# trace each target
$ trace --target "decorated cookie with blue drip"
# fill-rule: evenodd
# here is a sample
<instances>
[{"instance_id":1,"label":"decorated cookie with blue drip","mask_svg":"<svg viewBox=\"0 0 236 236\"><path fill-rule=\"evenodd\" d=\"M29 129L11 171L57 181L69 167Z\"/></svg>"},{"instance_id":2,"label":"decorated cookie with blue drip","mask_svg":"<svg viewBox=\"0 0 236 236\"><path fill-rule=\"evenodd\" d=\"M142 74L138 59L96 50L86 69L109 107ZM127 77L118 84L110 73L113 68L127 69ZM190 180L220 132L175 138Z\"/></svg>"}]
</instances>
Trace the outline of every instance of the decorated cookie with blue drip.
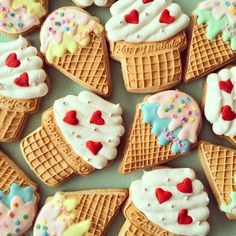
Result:
<instances>
[{"instance_id":1,"label":"decorated cookie with blue drip","mask_svg":"<svg viewBox=\"0 0 236 236\"><path fill-rule=\"evenodd\" d=\"M197 143L197 137L201 127L202 121L202 117L200 109L196 101L192 97L185 93L173 90L169 90L167 91L161 92L147 98L145 100L142 104L138 104L134 120L126 146L124 156L119 168L119 172L126 174L138 170L152 167L171 160L176 157L188 154Z\"/></svg>"}]
</instances>

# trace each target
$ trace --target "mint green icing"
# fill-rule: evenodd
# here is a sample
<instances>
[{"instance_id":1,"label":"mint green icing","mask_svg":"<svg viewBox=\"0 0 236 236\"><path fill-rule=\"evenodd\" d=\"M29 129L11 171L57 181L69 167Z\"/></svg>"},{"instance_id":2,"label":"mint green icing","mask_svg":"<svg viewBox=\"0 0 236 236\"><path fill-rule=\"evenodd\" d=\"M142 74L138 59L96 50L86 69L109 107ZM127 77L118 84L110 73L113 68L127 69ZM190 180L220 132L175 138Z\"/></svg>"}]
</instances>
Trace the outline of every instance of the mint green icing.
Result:
<instances>
[{"instance_id":1,"label":"mint green icing","mask_svg":"<svg viewBox=\"0 0 236 236\"><path fill-rule=\"evenodd\" d=\"M236 192L231 192L230 194L231 202L228 204L222 204L221 207L220 207L223 212L231 214L236 215Z\"/></svg>"},{"instance_id":2,"label":"mint green icing","mask_svg":"<svg viewBox=\"0 0 236 236\"><path fill-rule=\"evenodd\" d=\"M197 22L199 25L207 23L206 34L207 38L210 40L214 39L218 34L222 34L223 40L225 42L230 41L230 43L232 50L236 50L236 26L230 26L227 16L225 16L220 19L215 19L212 15L212 11L198 8L194 12L198 17Z\"/></svg>"}]
</instances>

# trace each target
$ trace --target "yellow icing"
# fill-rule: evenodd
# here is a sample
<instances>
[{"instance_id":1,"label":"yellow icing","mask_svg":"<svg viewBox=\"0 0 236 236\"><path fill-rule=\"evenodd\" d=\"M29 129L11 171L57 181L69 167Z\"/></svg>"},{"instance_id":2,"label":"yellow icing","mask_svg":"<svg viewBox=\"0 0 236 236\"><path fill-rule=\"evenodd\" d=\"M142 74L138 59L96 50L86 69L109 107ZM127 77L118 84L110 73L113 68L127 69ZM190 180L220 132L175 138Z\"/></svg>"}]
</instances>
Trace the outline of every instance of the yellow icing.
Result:
<instances>
[{"instance_id":1,"label":"yellow icing","mask_svg":"<svg viewBox=\"0 0 236 236\"><path fill-rule=\"evenodd\" d=\"M57 44L52 42L49 43L48 49L46 53L46 57L49 63L53 63L54 58L57 57L61 57L65 55L68 50L72 54L76 52L78 48L78 43L82 46L87 46L90 42L91 36L90 38L90 33L93 32L96 34L98 34L102 33L104 29L102 25L101 25L97 22L95 20L91 19L87 24L79 26L77 32L75 36L70 36L66 33L63 34L63 38L61 43Z\"/></svg>"},{"instance_id":2,"label":"yellow icing","mask_svg":"<svg viewBox=\"0 0 236 236\"><path fill-rule=\"evenodd\" d=\"M76 224L73 224L64 231L63 236L82 236L87 232L88 232L91 227L92 223L91 220L85 220L87 221L82 221Z\"/></svg>"},{"instance_id":3,"label":"yellow icing","mask_svg":"<svg viewBox=\"0 0 236 236\"><path fill-rule=\"evenodd\" d=\"M14 10L15 9L23 5L26 6L27 6L27 12L38 17L39 18L40 18L46 14L46 11L42 4L36 0L13 0L12 6Z\"/></svg>"}]
</instances>

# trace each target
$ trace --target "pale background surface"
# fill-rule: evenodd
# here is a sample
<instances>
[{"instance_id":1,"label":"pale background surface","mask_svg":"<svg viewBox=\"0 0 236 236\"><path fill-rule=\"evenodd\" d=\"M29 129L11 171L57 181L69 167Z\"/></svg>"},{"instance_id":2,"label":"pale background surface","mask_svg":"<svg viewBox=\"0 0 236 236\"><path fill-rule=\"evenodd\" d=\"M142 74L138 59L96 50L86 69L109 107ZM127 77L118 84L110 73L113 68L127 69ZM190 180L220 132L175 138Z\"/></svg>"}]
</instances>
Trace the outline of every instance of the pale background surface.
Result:
<instances>
[{"instance_id":1,"label":"pale background surface","mask_svg":"<svg viewBox=\"0 0 236 236\"><path fill-rule=\"evenodd\" d=\"M57 191L71 191L98 188L114 188L129 187L130 183L142 175L142 172L140 172L126 176L119 175L117 171L119 160L121 159L124 145L124 141L119 148L119 155L116 162L111 166L103 170L94 173L86 177L80 177L76 176L60 186L55 188L50 188L40 182L27 165L21 153L20 149L19 142L7 144L1 144L2 149L7 152L16 163L35 181L39 184L41 196L40 207L44 202L46 197L53 194ZM223 213L219 211L202 169L198 160L196 150L190 156L184 157L174 161L169 162L168 165L174 167L191 167L196 171L198 176L204 183L209 194L211 215L210 219L211 231L209 236L236 236L236 222L228 220ZM26 127L22 137L24 137L40 126L40 118L42 112L53 105L54 100L69 94L76 94L84 88L64 76L59 72L47 66L46 68L50 78L52 85L49 95L44 98L42 102L40 112L31 116ZM119 63L111 61L111 65L113 88L113 93L109 100L115 103L120 103L124 111L124 118L127 132L134 116L135 105L143 99L144 95L140 95L130 94L125 91ZM199 101L201 100L203 87L203 79L186 85L182 84L178 88L190 94ZM204 123L200 138L231 147L228 143L215 137L210 128L209 124L204 119ZM110 15L109 10L96 7L91 7L87 10L93 15L98 16L103 24L109 19ZM121 213L107 232L106 236L116 236L124 221ZM176 0L183 8L186 13L190 13L196 6L199 0ZM51 0L49 5L50 11L62 6L73 5L72 1L68 0ZM27 37L31 40L35 46L39 48L39 30ZM0 36L0 41L6 40L4 36ZM26 236L32 235L30 232Z\"/></svg>"}]
</instances>

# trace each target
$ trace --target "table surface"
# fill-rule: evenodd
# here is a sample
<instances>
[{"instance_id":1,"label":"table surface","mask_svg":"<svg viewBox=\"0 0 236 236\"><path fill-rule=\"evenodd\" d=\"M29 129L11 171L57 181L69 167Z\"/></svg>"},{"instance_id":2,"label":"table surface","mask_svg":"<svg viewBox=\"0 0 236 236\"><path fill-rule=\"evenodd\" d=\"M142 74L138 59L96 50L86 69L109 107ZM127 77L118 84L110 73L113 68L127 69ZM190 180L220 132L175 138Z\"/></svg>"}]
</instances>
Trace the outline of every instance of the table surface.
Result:
<instances>
[{"instance_id":1,"label":"table surface","mask_svg":"<svg viewBox=\"0 0 236 236\"><path fill-rule=\"evenodd\" d=\"M142 175L142 171L125 176L118 173L118 165L123 153L125 136L119 148L119 154L114 164L111 166L85 177L76 176L58 187L48 187L39 180L27 165L20 151L20 142L5 144L1 144L1 148L26 172L31 179L38 183L41 195L40 206L42 206L46 198L58 191L74 191L97 188L128 188L131 182ZM211 215L209 221L211 226L211 230L209 236L236 236L236 223L233 221L229 221L223 213L219 211L215 200L200 164L198 158L196 150L190 155L185 157L181 157L167 164L172 167L189 167L195 170L200 180L204 183L210 198L210 206ZM41 113L53 105L54 100L69 94L77 94L84 89L62 74L58 71L47 66L46 69L52 84L49 94L43 99L39 112L30 117L22 136L24 137L40 126ZM134 115L135 109L135 105L141 101L145 95L139 95L127 93L125 89L122 77L120 64L110 59L113 87L113 94L108 100L116 103L120 103L123 109L126 131L128 131ZM187 84L181 84L178 88L194 97L197 101L201 101L203 90L203 79ZM230 144L223 140L216 137L213 133L208 122L204 118L202 131L199 138L230 147ZM105 8L91 7L87 9L93 16L98 16L103 24L110 18L110 14L109 9ZM113 236L117 235L124 221L124 218L121 212L107 232L106 236ZM176 0L182 7L186 13L190 14L200 0L195 0L188 1L184 0ZM49 7L50 12L59 7L73 5L72 1L68 0L50 0ZM39 49L39 30L27 37ZM0 35L0 41L10 40L4 36ZM33 235L30 231L26 236Z\"/></svg>"}]
</instances>

